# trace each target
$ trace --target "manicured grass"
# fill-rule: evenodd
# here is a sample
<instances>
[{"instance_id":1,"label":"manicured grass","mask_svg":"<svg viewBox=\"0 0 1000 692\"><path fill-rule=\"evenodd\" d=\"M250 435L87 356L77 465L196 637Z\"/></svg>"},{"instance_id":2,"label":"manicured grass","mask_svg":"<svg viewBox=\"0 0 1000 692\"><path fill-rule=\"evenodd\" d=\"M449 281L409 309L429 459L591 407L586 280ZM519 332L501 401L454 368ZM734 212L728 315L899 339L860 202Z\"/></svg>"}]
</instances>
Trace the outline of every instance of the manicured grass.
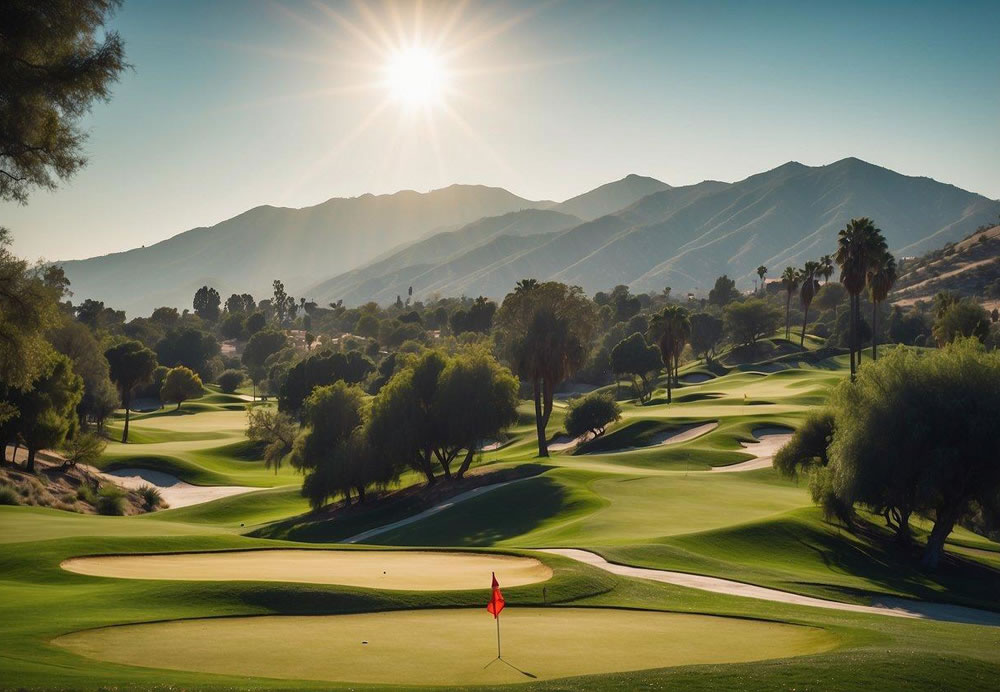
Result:
<instances>
[{"instance_id":1,"label":"manicured grass","mask_svg":"<svg viewBox=\"0 0 1000 692\"><path fill-rule=\"evenodd\" d=\"M227 581L124 579L70 573L59 564L78 556L331 547L289 542L337 540L408 516L406 504L310 524L298 488L302 479L290 470L268 471L244 435L245 401L215 391L181 409L134 416L130 445L110 444L102 466L115 468L144 467L172 473L190 482L270 488L194 506L135 517L100 517L24 507L0 507L0 687L52 689L261 689L356 688L388 682L461 686L523 682L518 689L986 689L1000 680L1000 629L823 610L716 594L614 575L549 554L533 555L552 570L552 579L516 586L505 584L504 643L510 662L536 678L470 660L494 656L495 623L483 609L489 593L489 567L473 589L396 590L272 579L302 579L295 564L259 560ZM386 545L498 548L505 554L533 556L519 549L562 546L593 549L615 562L713 575L848 602L867 602L875 594L915 597L1000 610L1000 547L965 531L955 532L943 568L933 575L917 571L914 555L894 547L876 521L854 536L823 520L803 485L780 478L771 470L726 474L710 473L710 467L749 459L741 446L758 426L796 426L846 374L847 357L810 346L806 352L774 338L775 357L689 365L684 372L712 373L713 379L681 386L668 406L660 390L651 405L623 402L623 420L610 428L599 454L554 453L543 472L372 539ZM510 445L483 455L479 464L507 468L537 463L532 408L525 402ZM710 420L719 427L688 442L618 453L618 440ZM559 404L547 432L557 436L566 408ZM78 655L61 644L75 642L103 660ZM400 485L421 482L407 472Z\"/></svg>"},{"instance_id":2,"label":"manicured grass","mask_svg":"<svg viewBox=\"0 0 1000 692\"><path fill-rule=\"evenodd\" d=\"M502 615L503 660L490 664L496 657L492 618L481 609L426 610L317 617L282 616L179 621L88 630L57 638L54 643L80 655L114 663L223 674L379 684L422 684L445 685L495 684L683 665L747 661L803 655L829 650L837 645L839 638L822 629L754 620L628 610L577 608L512 608Z\"/></svg>"}]
</instances>

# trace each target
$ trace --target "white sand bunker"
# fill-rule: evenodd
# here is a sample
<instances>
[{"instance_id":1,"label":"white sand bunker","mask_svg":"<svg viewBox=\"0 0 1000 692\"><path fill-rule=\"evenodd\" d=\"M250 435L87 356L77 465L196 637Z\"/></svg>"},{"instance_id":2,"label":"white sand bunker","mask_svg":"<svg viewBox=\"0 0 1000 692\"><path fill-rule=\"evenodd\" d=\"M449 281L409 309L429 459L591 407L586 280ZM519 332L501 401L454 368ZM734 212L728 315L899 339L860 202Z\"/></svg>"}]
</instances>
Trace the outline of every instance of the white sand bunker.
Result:
<instances>
[{"instance_id":1,"label":"white sand bunker","mask_svg":"<svg viewBox=\"0 0 1000 692\"><path fill-rule=\"evenodd\" d=\"M748 452L755 455L754 459L732 465L713 467L712 472L738 472L749 471L771 467L774 455L791 439L793 433L786 428L776 427L761 427L753 430L752 434L760 442L754 443L740 443Z\"/></svg>"},{"instance_id":2,"label":"white sand bunker","mask_svg":"<svg viewBox=\"0 0 1000 692\"><path fill-rule=\"evenodd\" d=\"M439 591L489 588L491 572L495 572L501 584L511 587L549 580L552 576L551 568L534 558L472 552L384 551L282 549L193 553L131 555L74 558L64 561L61 566L68 571L95 576L140 579L205 581L272 581L318 583L393 590Z\"/></svg>"},{"instance_id":3,"label":"white sand bunker","mask_svg":"<svg viewBox=\"0 0 1000 692\"><path fill-rule=\"evenodd\" d=\"M548 445L548 451L565 451L574 448L587 441L594 439L594 434L590 431L578 437L573 438L568 435L561 435L554 438Z\"/></svg>"},{"instance_id":4,"label":"white sand bunker","mask_svg":"<svg viewBox=\"0 0 1000 692\"><path fill-rule=\"evenodd\" d=\"M253 487L237 486L199 486L190 484L164 472L152 470L132 468L127 468L104 472L96 472L103 478L123 487L134 490L149 485L156 487L164 500L170 508L184 507L262 489Z\"/></svg>"},{"instance_id":5,"label":"white sand bunker","mask_svg":"<svg viewBox=\"0 0 1000 692\"><path fill-rule=\"evenodd\" d=\"M344 615L235 617L183 620L85 630L58 637L53 643L77 654L102 661L164 669L245 676L381 685L437 685L441 686L492 685L673 666L745 662L825 652L839 645L837 635L819 628L739 618L604 608L521 608L511 602L501 617L504 662L496 662L495 622L482 608L432 609Z\"/></svg>"}]
</instances>

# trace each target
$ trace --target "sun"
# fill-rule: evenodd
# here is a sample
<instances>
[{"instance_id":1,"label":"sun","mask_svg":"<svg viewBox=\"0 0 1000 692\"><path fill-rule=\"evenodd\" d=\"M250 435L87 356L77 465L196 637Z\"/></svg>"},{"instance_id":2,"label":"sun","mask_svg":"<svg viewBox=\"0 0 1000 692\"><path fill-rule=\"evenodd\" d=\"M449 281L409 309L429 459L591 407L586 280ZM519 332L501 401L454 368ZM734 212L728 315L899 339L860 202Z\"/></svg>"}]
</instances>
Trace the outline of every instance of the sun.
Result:
<instances>
[{"instance_id":1,"label":"sun","mask_svg":"<svg viewBox=\"0 0 1000 692\"><path fill-rule=\"evenodd\" d=\"M384 83L390 96L405 105L412 106L428 106L440 103L447 89L448 83L448 72L441 58L425 48L419 47L411 47L392 54L384 67L385 78Z\"/></svg>"}]
</instances>

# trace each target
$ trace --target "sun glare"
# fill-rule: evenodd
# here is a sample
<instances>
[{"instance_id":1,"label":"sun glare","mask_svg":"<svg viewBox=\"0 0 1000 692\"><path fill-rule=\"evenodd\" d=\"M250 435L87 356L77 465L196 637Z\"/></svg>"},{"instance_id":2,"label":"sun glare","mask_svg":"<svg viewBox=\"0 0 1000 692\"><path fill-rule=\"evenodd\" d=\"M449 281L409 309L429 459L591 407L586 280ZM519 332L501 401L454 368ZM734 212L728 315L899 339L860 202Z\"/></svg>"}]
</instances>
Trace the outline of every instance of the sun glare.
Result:
<instances>
[{"instance_id":1,"label":"sun glare","mask_svg":"<svg viewBox=\"0 0 1000 692\"><path fill-rule=\"evenodd\" d=\"M395 99L407 105L431 105L440 102L447 85L447 72L440 58L423 48L415 47L394 54L385 66L385 84L390 95Z\"/></svg>"}]
</instances>

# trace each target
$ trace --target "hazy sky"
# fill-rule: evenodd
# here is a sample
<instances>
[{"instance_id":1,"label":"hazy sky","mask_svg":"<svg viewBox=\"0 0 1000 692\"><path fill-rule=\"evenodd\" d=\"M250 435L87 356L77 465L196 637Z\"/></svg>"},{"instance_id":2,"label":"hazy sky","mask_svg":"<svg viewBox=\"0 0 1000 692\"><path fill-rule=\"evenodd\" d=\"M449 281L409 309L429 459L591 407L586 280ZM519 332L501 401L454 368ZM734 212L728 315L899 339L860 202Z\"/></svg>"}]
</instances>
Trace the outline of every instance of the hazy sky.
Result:
<instances>
[{"instance_id":1,"label":"hazy sky","mask_svg":"<svg viewBox=\"0 0 1000 692\"><path fill-rule=\"evenodd\" d=\"M653 176L676 186L706 179L737 180L793 159L815 166L852 155L912 175L925 175L1000 199L1000 52L996 48L1000 2L655 2L439 3L376 3L227 0L127 0L112 24L124 37L133 69L120 80L110 104L97 104L88 120L90 166L54 193L35 192L26 207L0 204L0 223L14 231L16 251L33 258L70 259L147 245L192 227L211 225L259 204L303 207L337 196L433 189L457 182L502 186L524 197L560 200L632 172ZM444 73L445 92L419 107L398 98L400 89L425 90L419 68L415 84L387 88L385 67L403 47L415 45Z\"/></svg>"}]
</instances>

